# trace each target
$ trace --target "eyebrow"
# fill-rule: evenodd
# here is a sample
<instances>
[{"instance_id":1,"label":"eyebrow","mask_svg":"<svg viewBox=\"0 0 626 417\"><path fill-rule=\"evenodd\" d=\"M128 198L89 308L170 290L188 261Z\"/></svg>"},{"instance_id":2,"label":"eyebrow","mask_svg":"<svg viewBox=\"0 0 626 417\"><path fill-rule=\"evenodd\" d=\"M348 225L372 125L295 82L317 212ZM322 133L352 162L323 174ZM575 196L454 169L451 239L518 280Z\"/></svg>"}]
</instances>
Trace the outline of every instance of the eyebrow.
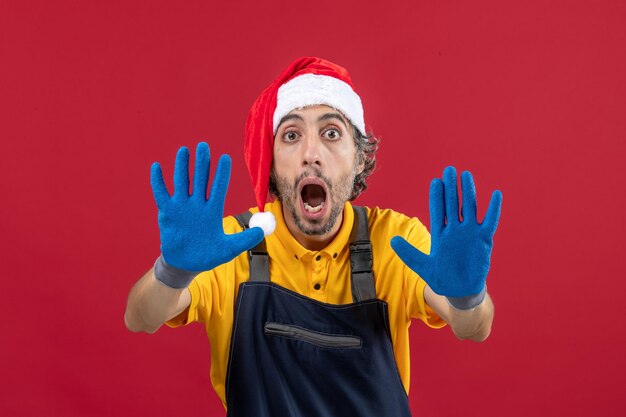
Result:
<instances>
[{"instance_id":1,"label":"eyebrow","mask_svg":"<svg viewBox=\"0 0 626 417\"><path fill-rule=\"evenodd\" d=\"M288 114L284 116L283 116L280 121L278 125L277 129L285 122L289 120L298 120L303 122L304 120L302 117L296 114Z\"/></svg>"},{"instance_id":2,"label":"eyebrow","mask_svg":"<svg viewBox=\"0 0 626 417\"><path fill-rule=\"evenodd\" d=\"M317 121L319 122L332 119L340 121L347 129L347 125L343 117L338 113L326 113L319 117ZM288 114L283 116L280 121L278 125L277 129L285 122L291 120L297 120L303 122L305 121L300 115L296 114Z\"/></svg>"},{"instance_id":3,"label":"eyebrow","mask_svg":"<svg viewBox=\"0 0 626 417\"><path fill-rule=\"evenodd\" d=\"M333 119L340 121L344 126L346 128L348 128L344 119L340 114L336 113L326 113L318 118L318 122Z\"/></svg>"}]
</instances>

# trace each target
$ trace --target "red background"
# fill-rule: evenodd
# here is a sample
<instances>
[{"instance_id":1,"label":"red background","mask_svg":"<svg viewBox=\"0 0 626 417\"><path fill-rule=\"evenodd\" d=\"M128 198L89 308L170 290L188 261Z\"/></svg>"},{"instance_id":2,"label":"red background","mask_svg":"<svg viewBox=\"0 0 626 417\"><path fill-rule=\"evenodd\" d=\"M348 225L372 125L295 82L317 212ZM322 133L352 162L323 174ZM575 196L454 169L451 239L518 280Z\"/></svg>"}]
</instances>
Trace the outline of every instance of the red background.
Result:
<instances>
[{"instance_id":1,"label":"red background","mask_svg":"<svg viewBox=\"0 0 626 417\"><path fill-rule=\"evenodd\" d=\"M457 341L449 330L433 331L416 322L412 329L412 382L410 400L415 416L623 415L625 406L624 248L626 69L626 3L622 1L403 1L368 6L362 2L213 2L205 1L29 2L4 0L0 6L0 247L1 265L0 416L224 415L209 380L209 346L200 325L149 335L128 333L122 322L127 292L159 254L156 212L149 185L149 165L160 160L170 178L177 147L207 140L214 154L231 153L234 163L226 210L233 214L255 204L242 156L243 130L247 110L258 93L295 57L315 54L348 67L365 105L366 122L382 140L378 169L359 203L393 208L428 221L428 184L447 164L474 172L482 217L494 188L504 191L503 215L496 235L489 284L497 309L492 335L484 344Z\"/></svg>"}]
</instances>

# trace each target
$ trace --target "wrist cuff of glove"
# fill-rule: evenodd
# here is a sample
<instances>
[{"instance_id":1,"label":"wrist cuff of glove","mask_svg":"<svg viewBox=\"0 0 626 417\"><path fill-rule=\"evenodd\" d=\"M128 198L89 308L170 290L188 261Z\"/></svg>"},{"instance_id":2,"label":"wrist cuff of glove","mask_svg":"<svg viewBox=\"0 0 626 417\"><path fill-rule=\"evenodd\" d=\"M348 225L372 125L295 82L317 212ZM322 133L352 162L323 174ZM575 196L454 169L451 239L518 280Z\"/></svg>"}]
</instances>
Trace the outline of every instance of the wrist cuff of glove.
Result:
<instances>
[{"instance_id":1,"label":"wrist cuff of glove","mask_svg":"<svg viewBox=\"0 0 626 417\"><path fill-rule=\"evenodd\" d=\"M445 297L450 305L458 310L469 310L474 308L481 304L484 300L486 295L486 291L487 287L485 285L480 293L468 296L460 297Z\"/></svg>"},{"instance_id":2,"label":"wrist cuff of glove","mask_svg":"<svg viewBox=\"0 0 626 417\"><path fill-rule=\"evenodd\" d=\"M187 288L191 282L199 273L180 269L171 266L167 264L161 255L156 261L154 267L154 273L157 280L158 280L167 286L174 289L180 289Z\"/></svg>"}]
</instances>

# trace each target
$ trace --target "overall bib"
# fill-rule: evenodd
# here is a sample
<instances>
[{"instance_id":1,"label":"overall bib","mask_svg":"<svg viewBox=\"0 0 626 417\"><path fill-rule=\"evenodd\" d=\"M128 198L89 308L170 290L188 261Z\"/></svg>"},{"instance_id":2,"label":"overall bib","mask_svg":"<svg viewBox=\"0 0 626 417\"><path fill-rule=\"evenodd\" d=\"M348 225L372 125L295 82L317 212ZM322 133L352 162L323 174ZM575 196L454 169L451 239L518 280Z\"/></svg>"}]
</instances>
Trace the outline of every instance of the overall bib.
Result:
<instances>
[{"instance_id":1,"label":"overall bib","mask_svg":"<svg viewBox=\"0 0 626 417\"><path fill-rule=\"evenodd\" d=\"M339 305L326 304L306 297L270 282L269 273L269 260L264 241L250 252L250 280L240 285L236 304L226 385L227 415L231 417L281 417L386 416L399 417L410 416L408 399L399 375L394 357L389 328L387 303L376 299L372 268L372 254L366 213L362 207L354 207L355 219L350 240L351 286L354 303ZM246 228L250 213L235 217Z\"/></svg>"}]
</instances>

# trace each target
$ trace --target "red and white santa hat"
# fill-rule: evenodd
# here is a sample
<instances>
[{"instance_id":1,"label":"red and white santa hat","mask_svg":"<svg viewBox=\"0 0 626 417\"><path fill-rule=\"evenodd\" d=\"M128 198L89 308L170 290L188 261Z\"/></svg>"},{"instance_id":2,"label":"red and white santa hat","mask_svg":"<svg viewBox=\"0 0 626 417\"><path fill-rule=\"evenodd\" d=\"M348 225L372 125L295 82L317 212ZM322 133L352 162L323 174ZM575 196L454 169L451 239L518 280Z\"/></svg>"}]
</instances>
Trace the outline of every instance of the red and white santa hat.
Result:
<instances>
[{"instance_id":1,"label":"red and white santa hat","mask_svg":"<svg viewBox=\"0 0 626 417\"><path fill-rule=\"evenodd\" d=\"M302 57L292 62L275 81L266 88L255 101L247 117L244 152L245 160L252 180L259 213L254 214L250 222L250 227L262 227L266 236L274 231L276 223L271 212L263 212L268 193L269 179L272 164L274 137L280 120L292 110L315 105L326 105L341 111L362 134L366 136L362 103L360 98L356 93L347 70L337 64L315 57Z\"/></svg>"}]
</instances>

